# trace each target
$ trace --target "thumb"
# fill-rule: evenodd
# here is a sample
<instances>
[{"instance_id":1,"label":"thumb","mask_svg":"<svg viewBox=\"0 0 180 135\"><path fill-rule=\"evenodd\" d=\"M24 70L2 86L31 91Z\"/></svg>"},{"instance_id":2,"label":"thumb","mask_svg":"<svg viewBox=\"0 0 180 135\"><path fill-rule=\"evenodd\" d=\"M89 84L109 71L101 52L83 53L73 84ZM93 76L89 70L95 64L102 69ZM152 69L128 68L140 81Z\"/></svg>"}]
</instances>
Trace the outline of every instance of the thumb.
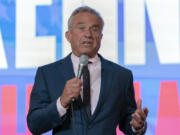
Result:
<instances>
[{"instance_id":1,"label":"thumb","mask_svg":"<svg viewBox=\"0 0 180 135\"><path fill-rule=\"evenodd\" d=\"M143 109L144 114L145 112L146 118L148 114L148 109L146 107L144 108Z\"/></svg>"},{"instance_id":2,"label":"thumb","mask_svg":"<svg viewBox=\"0 0 180 135\"><path fill-rule=\"evenodd\" d=\"M137 109L142 109L142 100L140 99L138 99L137 104Z\"/></svg>"}]
</instances>

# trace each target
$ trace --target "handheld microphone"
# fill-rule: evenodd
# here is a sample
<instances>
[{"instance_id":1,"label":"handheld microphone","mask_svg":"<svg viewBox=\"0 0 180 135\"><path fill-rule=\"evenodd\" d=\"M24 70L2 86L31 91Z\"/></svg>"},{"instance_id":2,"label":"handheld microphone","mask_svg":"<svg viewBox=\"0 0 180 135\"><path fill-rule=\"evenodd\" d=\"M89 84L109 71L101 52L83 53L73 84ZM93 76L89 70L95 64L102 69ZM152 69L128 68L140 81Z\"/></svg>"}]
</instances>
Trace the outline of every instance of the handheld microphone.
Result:
<instances>
[{"instance_id":1,"label":"handheld microphone","mask_svg":"<svg viewBox=\"0 0 180 135\"><path fill-rule=\"evenodd\" d=\"M80 79L82 75L84 67L87 66L88 62L88 56L84 54L82 56L81 54L79 61L80 59L80 61L77 74L77 78L79 78ZM72 97L72 101L75 101L74 97L73 99Z\"/></svg>"}]
</instances>

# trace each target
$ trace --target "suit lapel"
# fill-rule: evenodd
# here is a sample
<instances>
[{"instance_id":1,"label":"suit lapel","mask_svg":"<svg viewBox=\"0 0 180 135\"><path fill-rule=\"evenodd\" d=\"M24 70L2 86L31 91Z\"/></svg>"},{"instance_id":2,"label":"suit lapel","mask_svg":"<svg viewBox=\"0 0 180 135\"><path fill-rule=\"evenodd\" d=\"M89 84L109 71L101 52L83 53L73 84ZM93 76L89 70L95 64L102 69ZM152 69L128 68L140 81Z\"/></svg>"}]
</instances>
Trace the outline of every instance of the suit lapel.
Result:
<instances>
[{"instance_id":1,"label":"suit lapel","mask_svg":"<svg viewBox=\"0 0 180 135\"><path fill-rule=\"evenodd\" d=\"M72 79L74 76L75 78L75 73L74 72L72 63L70 55L72 54L70 54L65 58L63 59L60 66L61 68L60 69L61 73L63 76L65 80L66 81Z\"/></svg>"},{"instance_id":2,"label":"suit lapel","mask_svg":"<svg viewBox=\"0 0 180 135\"><path fill-rule=\"evenodd\" d=\"M51 76L53 80L52 83L53 81L52 89L53 89L52 91L54 95L54 99L58 99L61 95L63 91L64 87L65 84L67 80L71 79L75 76L74 71L73 69L71 59L69 54L68 56L63 59L60 60L54 63L53 64L51 67L51 71L49 73L51 74L48 76Z\"/></svg>"},{"instance_id":3,"label":"suit lapel","mask_svg":"<svg viewBox=\"0 0 180 135\"><path fill-rule=\"evenodd\" d=\"M112 76L112 71L108 69L109 65L108 62L103 58L100 56L99 56L101 59L101 80L100 93L99 98L96 109L91 118L90 121L93 121L95 119L104 103L107 97L109 92L110 92L110 88L112 84L113 83L109 80L112 80L113 74Z\"/></svg>"}]
</instances>

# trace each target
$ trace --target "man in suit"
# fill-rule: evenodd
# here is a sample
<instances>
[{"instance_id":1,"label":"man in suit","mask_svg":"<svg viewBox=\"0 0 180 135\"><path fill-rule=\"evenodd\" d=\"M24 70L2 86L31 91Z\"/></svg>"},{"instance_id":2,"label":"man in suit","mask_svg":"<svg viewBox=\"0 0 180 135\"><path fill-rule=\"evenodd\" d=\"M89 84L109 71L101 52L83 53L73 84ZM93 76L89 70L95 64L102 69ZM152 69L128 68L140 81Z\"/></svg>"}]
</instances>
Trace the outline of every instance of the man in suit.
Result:
<instances>
[{"instance_id":1,"label":"man in suit","mask_svg":"<svg viewBox=\"0 0 180 135\"><path fill-rule=\"evenodd\" d=\"M72 51L68 56L61 60L38 68L36 75L34 86L32 90L30 101L30 107L27 118L28 127L33 134L40 134L53 129L53 134L58 135L116 135L116 128L118 124L121 131L128 135L138 134L140 135L145 133L146 127L146 119L148 112L147 108L141 108L142 101L138 99L137 106L134 98L133 77L131 71L105 59L98 53L101 44L103 25L104 27L104 21L97 11L89 7L85 6L76 9L69 18L68 23L68 31L64 34L71 45ZM79 57L84 54L90 58L88 60L90 64L87 65L87 72L89 69L90 79L89 83L83 84L84 75L82 79L76 78L79 64ZM85 90L87 84L88 84L88 88ZM85 103L86 98L88 102Z\"/></svg>"}]
</instances>

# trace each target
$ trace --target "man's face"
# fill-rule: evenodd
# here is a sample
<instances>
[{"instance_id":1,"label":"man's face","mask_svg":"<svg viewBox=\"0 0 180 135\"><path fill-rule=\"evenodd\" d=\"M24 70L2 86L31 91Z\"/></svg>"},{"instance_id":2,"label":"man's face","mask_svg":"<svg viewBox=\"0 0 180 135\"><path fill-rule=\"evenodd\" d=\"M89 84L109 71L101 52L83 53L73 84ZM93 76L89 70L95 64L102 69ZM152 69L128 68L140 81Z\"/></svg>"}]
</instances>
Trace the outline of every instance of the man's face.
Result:
<instances>
[{"instance_id":1,"label":"man's face","mask_svg":"<svg viewBox=\"0 0 180 135\"><path fill-rule=\"evenodd\" d=\"M96 55L100 47L101 40L102 36L102 25L100 20L96 15L86 12L81 12L77 14L76 14L72 20L72 27L71 31L66 32L66 36L67 40L71 43L72 52L77 56L79 57L83 54L85 54L92 58L93 57Z\"/></svg>"}]
</instances>

